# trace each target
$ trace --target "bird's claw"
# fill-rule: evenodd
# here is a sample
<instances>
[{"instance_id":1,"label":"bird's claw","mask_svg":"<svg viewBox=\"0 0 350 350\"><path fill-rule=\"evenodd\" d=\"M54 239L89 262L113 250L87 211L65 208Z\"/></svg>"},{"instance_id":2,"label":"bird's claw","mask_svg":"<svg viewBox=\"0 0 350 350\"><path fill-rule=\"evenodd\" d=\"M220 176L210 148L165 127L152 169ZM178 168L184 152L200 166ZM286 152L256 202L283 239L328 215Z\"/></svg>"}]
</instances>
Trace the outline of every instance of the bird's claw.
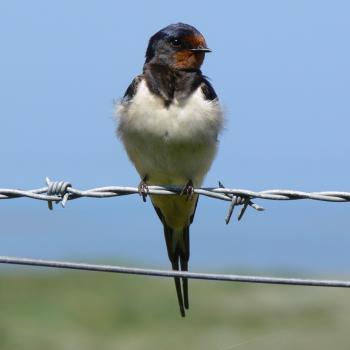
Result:
<instances>
[{"instance_id":1,"label":"bird's claw","mask_svg":"<svg viewBox=\"0 0 350 350\"><path fill-rule=\"evenodd\" d=\"M141 181L138 186L138 192L140 196L142 196L143 203L144 202L146 202L146 198L149 193L149 189L147 184L146 184L145 180L141 180Z\"/></svg>"},{"instance_id":2,"label":"bird's claw","mask_svg":"<svg viewBox=\"0 0 350 350\"><path fill-rule=\"evenodd\" d=\"M193 197L194 193L194 189L193 184L191 180L189 180L186 185L185 185L180 193L181 196L186 196L186 200L191 199Z\"/></svg>"}]
</instances>

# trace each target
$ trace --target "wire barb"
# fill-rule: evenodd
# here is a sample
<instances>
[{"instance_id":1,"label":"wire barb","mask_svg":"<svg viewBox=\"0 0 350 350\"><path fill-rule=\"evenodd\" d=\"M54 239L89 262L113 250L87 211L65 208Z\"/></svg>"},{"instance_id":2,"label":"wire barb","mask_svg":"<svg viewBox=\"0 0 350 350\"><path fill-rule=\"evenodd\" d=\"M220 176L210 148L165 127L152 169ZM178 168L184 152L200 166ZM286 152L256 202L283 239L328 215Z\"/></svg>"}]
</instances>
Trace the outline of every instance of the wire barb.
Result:
<instances>
[{"instance_id":1,"label":"wire barb","mask_svg":"<svg viewBox=\"0 0 350 350\"><path fill-rule=\"evenodd\" d=\"M253 202L252 199L279 200L299 200L304 199L332 202L350 202L350 192L334 191L312 192L306 192L291 190L275 189L258 192L250 190L225 188L219 181L219 187L211 188L194 188L193 192L210 198L222 200L230 202L228 213L225 220L228 224L236 205L243 205L238 216L238 221L242 218L248 206L253 208L258 211L263 211L264 208ZM59 203L64 207L68 200L72 200L84 197L91 198L108 198L134 194L138 194L140 190L136 187L118 186L110 186L94 188L83 190L73 188L69 182L61 181L53 182L47 178L47 187L39 188L30 190L10 189L0 189L0 199L13 199L23 197L39 200L47 201L50 209L52 209L52 202ZM179 195L183 187L173 186L148 186L148 194L165 195Z\"/></svg>"},{"instance_id":2,"label":"wire barb","mask_svg":"<svg viewBox=\"0 0 350 350\"><path fill-rule=\"evenodd\" d=\"M251 201L249 196L238 196L231 194L227 194L228 197L231 198L231 202L228 211L227 215L225 219L226 224L229 224L233 211L236 205L243 205L243 206L240 211L237 218L239 222L241 220L248 206L250 206L259 211L261 211L265 210L264 208L259 206ZM225 186L219 180L219 187L225 189Z\"/></svg>"},{"instance_id":3,"label":"wire barb","mask_svg":"<svg viewBox=\"0 0 350 350\"><path fill-rule=\"evenodd\" d=\"M10 264L47 267L94 271L166 277L181 277L206 280L229 281L257 283L314 286L350 288L350 281L304 279L296 278L286 278L219 274L198 273L135 268L116 266L78 263L0 256L0 264ZM249 205L257 211L263 211L264 208L252 202L253 199L280 200L297 200L304 199L333 202L350 202L350 192L333 191L313 192L307 192L275 189L258 192L242 189L232 189L224 187L220 181L218 188L196 188L192 191L197 194L230 202L229 210L225 220L228 224L236 205L243 205L238 215L238 221L242 218ZM135 187L111 186L80 190L72 187L69 182L61 181L52 181L46 177L47 187L29 190L11 189L0 189L0 199L12 199L24 197L39 200L46 201L52 210L52 202L60 203L64 207L68 200L72 200L83 197L92 198L107 198L140 193L139 189ZM159 195L180 195L182 188L175 186L148 186L148 193Z\"/></svg>"},{"instance_id":4,"label":"wire barb","mask_svg":"<svg viewBox=\"0 0 350 350\"><path fill-rule=\"evenodd\" d=\"M68 188L72 187L71 183L63 181L58 181L52 182L47 176L46 178L46 182L48 187L47 190L47 195L50 196L56 195L62 198L60 199L62 200L58 200L54 201L57 203L60 202L63 208L64 208L69 198ZM53 210L52 200L48 200L48 209Z\"/></svg>"}]
</instances>

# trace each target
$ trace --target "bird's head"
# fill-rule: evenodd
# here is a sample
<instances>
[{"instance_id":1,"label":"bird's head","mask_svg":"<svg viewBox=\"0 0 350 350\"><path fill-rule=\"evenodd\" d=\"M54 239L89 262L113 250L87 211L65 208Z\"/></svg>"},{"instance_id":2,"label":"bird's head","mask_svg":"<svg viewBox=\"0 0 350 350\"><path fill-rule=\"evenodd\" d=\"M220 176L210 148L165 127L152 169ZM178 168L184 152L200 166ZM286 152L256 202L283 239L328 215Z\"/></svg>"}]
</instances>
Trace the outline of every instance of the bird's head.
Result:
<instances>
[{"instance_id":1,"label":"bird's head","mask_svg":"<svg viewBox=\"0 0 350 350\"><path fill-rule=\"evenodd\" d=\"M165 65L176 70L195 70L199 69L203 62L205 53L212 51L207 46L203 36L195 27L182 23L178 23L176 24L172 24L162 29L156 33L150 38L146 54L146 63L155 63Z\"/></svg>"}]
</instances>

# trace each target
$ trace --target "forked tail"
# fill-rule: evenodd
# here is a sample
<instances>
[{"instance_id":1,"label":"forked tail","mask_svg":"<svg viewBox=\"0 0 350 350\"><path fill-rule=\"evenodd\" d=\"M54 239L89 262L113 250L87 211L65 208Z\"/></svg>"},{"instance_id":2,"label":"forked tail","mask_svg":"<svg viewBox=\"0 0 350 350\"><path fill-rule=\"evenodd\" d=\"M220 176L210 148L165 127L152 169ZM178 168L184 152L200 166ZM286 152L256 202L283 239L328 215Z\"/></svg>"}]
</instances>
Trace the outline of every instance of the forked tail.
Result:
<instances>
[{"instance_id":1,"label":"forked tail","mask_svg":"<svg viewBox=\"0 0 350 350\"><path fill-rule=\"evenodd\" d=\"M189 228L188 226L183 229L178 231L170 228L163 222L164 228L164 233L167 247L168 255L172 265L172 269L176 271L188 271L188 264L190 252L189 233ZM175 284L181 316L185 317L185 309L189 309L188 286L188 279L186 278L174 277ZM181 279L182 281L182 287L181 284Z\"/></svg>"}]
</instances>

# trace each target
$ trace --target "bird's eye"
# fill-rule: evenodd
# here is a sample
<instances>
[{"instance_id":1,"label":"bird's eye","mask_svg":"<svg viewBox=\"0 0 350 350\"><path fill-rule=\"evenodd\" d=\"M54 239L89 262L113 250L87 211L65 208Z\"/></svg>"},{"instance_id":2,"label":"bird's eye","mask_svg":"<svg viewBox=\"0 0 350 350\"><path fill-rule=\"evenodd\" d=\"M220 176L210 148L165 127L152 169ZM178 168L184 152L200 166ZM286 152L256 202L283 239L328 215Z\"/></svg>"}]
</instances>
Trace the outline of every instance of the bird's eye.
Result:
<instances>
[{"instance_id":1,"label":"bird's eye","mask_svg":"<svg viewBox=\"0 0 350 350\"><path fill-rule=\"evenodd\" d=\"M172 46L177 48L181 46L182 43L180 39L176 38L172 38L170 42Z\"/></svg>"}]
</instances>

